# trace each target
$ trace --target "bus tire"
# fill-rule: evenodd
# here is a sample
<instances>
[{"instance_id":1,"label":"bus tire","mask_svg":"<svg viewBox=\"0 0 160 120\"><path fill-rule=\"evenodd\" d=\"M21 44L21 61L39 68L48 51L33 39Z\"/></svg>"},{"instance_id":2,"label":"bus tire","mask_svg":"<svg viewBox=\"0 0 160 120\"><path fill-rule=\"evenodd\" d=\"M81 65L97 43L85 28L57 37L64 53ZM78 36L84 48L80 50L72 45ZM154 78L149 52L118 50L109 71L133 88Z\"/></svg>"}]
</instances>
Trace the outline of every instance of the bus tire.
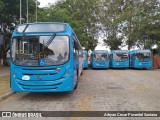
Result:
<instances>
[{"instance_id":1,"label":"bus tire","mask_svg":"<svg viewBox=\"0 0 160 120\"><path fill-rule=\"evenodd\" d=\"M77 74L76 72L77 77L76 84L74 87L74 90L77 89L78 85L78 68L77 70Z\"/></svg>"},{"instance_id":2,"label":"bus tire","mask_svg":"<svg viewBox=\"0 0 160 120\"><path fill-rule=\"evenodd\" d=\"M77 89L78 85L78 79L74 88L74 90Z\"/></svg>"},{"instance_id":3,"label":"bus tire","mask_svg":"<svg viewBox=\"0 0 160 120\"><path fill-rule=\"evenodd\" d=\"M83 75L83 64L82 67L81 75Z\"/></svg>"}]
</instances>

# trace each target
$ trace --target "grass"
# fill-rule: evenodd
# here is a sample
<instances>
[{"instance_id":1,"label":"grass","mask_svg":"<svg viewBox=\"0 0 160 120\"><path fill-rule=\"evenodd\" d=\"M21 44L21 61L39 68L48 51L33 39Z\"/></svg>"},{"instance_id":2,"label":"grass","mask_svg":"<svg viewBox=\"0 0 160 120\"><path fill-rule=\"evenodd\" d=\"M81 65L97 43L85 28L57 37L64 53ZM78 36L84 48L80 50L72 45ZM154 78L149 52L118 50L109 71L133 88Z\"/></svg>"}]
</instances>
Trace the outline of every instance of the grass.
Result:
<instances>
[{"instance_id":1,"label":"grass","mask_svg":"<svg viewBox=\"0 0 160 120\"><path fill-rule=\"evenodd\" d=\"M10 86L10 76L8 75L4 75L6 76L1 76L0 79L0 96L10 91L11 91Z\"/></svg>"}]
</instances>

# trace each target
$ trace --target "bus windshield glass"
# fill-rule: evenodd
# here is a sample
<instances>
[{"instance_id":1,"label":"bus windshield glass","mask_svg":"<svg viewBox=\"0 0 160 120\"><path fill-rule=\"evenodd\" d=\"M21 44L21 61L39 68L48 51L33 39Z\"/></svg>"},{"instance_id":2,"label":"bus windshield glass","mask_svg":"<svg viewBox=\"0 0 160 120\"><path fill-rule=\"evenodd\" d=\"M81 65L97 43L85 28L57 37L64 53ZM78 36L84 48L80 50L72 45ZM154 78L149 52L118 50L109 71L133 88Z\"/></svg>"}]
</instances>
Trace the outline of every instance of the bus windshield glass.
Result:
<instances>
[{"instance_id":1,"label":"bus windshield glass","mask_svg":"<svg viewBox=\"0 0 160 120\"><path fill-rule=\"evenodd\" d=\"M128 59L128 54L126 53L117 53L113 54L113 59L117 61L124 61Z\"/></svg>"},{"instance_id":2,"label":"bus windshield glass","mask_svg":"<svg viewBox=\"0 0 160 120\"><path fill-rule=\"evenodd\" d=\"M58 65L63 64L67 62L69 58L69 37L67 36L59 36L53 35L51 36L32 36L18 37L14 37L12 41L12 57L13 63L17 65L28 66L39 66L43 65L45 66ZM42 62L43 64L40 63Z\"/></svg>"},{"instance_id":3,"label":"bus windshield glass","mask_svg":"<svg viewBox=\"0 0 160 120\"><path fill-rule=\"evenodd\" d=\"M103 53L102 54L98 53L94 55L95 62L96 61L104 61L108 59L108 55Z\"/></svg>"},{"instance_id":4,"label":"bus windshield glass","mask_svg":"<svg viewBox=\"0 0 160 120\"><path fill-rule=\"evenodd\" d=\"M16 27L16 31L21 33L24 32L24 33L29 32L33 32L31 33L35 32L37 33L38 32L62 32L66 29L66 25L64 24L46 24L48 23L44 24L45 23L41 24L28 24L20 25Z\"/></svg>"},{"instance_id":5,"label":"bus windshield glass","mask_svg":"<svg viewBox=\"0 0 160 120\"><path fill-rule=\"evenodd\" d=\"M151 54L149 53L137 53L136 56L137 60L142 61L149 61L151 58Z\"/></svg>"}]
</instances>

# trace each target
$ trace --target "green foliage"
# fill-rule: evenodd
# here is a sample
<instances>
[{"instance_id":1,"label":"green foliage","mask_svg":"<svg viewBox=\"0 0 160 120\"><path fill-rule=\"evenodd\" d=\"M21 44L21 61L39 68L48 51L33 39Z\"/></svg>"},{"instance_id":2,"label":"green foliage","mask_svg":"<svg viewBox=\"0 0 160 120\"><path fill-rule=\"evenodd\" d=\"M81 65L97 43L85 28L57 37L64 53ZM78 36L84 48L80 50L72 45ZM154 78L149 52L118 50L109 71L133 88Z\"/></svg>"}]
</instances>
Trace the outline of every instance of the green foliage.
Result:
<instances>
[{"instance_id":1,"label":"green foliage","mask_svg":"<svg viewBox=\"0 0 160 120\"><path fill-rule=\"evenodd\" d=\"M20 18L20 0L0 0L0 6L2 5L4 7L0 7L1 9L0 10L0 21L4 22L2 23L7 23L7 25L10 25L12 23L19 24ZM27 7L26 7L27 5L26 0L22 0L22 23L25 23L26 21L26 17ZM28 0L28 6L29 10L28 10L30 14L35 14L35 6L36 6L34 1L32 0Z\"/></svg>"},{"instance_id":2,"label":"green foliage","mask_svg":"<svg viewBox=\"0 0 160 120\"><path fill-rule=\"evenodd\" d=\"M160 55L160 41L158 41L157 46L158 46L157 50L158 52L159 57Z\"/></svg>"},{"instance_id":3,"label":"green foliage","mask_svg":"<svg viewBox=\"0 0 160 120\"><path fill-rule=\"evenodd\" d=\"M151 48L152 45L157 44L159 49L160 43L159 45L160 37L160 1L158 0L98 0L82 0L84 1L76 0L59 0L53 5L49 4L49 7L39 8L38 6L38 22L65 22L70 24L76 33L83 47L89 50L89 49L94 50L98 43L99 37L103 36L104 41L105 45L110 47L112 49L119 49L124 45L128 45L128 49L130 49L134 46L137 46L141 48ZM20 23L20 16L19 11L20 9L19 0L0 0L0 26L2 26L6 29L5 33L6 39L6 49L0 51L2 56L5 56L6 51L9 47L8 39L13 29L13 23L16 25ZM35 12L36 8L35 0L28 0L29 16L29 22L36 22ZM22 23L26 23L27 15L26 16L27 9L26 5L26 0L22 0Z\"/></svg>"},{"instance_id":4,"label":"green foliage","mask_svg":"<svg viewBox=\"0 0 160 120\"><path fill-rule=\"evenodd\" d=\"M13 24L17 25L18 24L20 23L20 0L0 0L0 25L1 29L0 30L0 34L4 35L5 37L5 43L4 45L0 47L0 57L5 61L7 60L5 60L6 58L6 54L9 48L10 48L9 43L9 39L10 41L11 34L14 28ZM26 21L26 13L27 9L26 9L27 7L26 0L22 0L22 23L25 23ZM34 14L35 12L35 2L32 0L28 0L29 12L30 14Z\"/></svg>"},{"instance_id":5,"label":"green foliage","mask_svg":"<svg viewBox=\"0 0 160 120\"><path fill-rule=\"evenodd\" d=\"M0 2L0 11L3 9L4 5L4 4L1 0Z\"/></svg>"},{"instance_id":6,"label":"green foliage","mask_svg":"<svg viewBox=\"0 0 160 120\"><path fill-rule=\"evenodd\" d=\"M111 50L116 50L120 49L120 46L122 43L121 39L115 38L117 39L113 39L112 37L107 37L107 39L104 39L104 42L108 44L106 45L109 45Z\"/></svg>"},{"instance_id":7,"label":"green foliage","mask_svg":"<svg viewBox=\"0 0 160 120\"><path fill-rule=\"evenodd\" d=\"M92 50L97 46L98 36L98 27L96 26L97 20L96 13L98 13L98 4L96 0L84 0L83 2L78 0L59 0L56 4L49 6L51 7L39 9L38 13L39 14L37 15L42 17L38 18L38 21L44 21L61 22L65 22L70 24L76 33L83 47L84 47L87 49L92 49Z\"/></svg>"},{"instance_id":8,"label":"green foliage","mask_svg":"<svg viewBox=\"0 0 160 120\"><path fill-rule=\"evenodd\" d=\"M110 47L110 49L119 49L119 45L120 47L122 43L122 38L123 38L121 29L120 25L122 21L121 14L122 11L121 10L122 2L124 1L120 0L114 0L112 1L108 0L104 0L101 5L102 7L101 9L102 13L100 17L101 17L101 20L100 20L102 24L103 28L106 34L106 39L104 39L105 46L106 45Z\"/></svg>"},{"instance_id":9,"label":"green foliage","mask_svg":"<svg viewBox=\"0 0 160 120\"><path fill-rule=\"evenodd\" d=\"M101 18L101 22L106 32L106 40L104 41L106 45L110 46L110 48L117 48L121 45L124 44L128 45L128 49L132 48L133 46L137 46L141 48L145 47L150 46L150 47L158 41L160 40L159 32L160 30L159 24L160 14L160 1L156 0L143 0L145 1L139 0L133 0L135 1L129 0L111 0L113 1L107 0L101 0L103 1L102 6L103 6L101 10L102 11ZM122 36L118 36L119 33ZM123 39L118 39L119 37Z\"/></svg>"},{"instance_id":10,"label":"green foliage","mask_svg":"<svg viewBox=\"0 0 160 120\"><path fill-rule=\"evenodd\" d=\"M134 1L127 1L125 6L126 6L123 12L124 20L128 23L123 29L124 35L127 36L128 39L127 40L128 49L132 48L132 46L139 46L140 44L144 46L144 47L151 48L152 44L154 44L154 40L152 36L151 38L152 34L155 38L155 35L153 35L152 31L153 30L149 29L156 25L155 24L158 19L159 22L157 15L156 15L159 10L157 9L159 4L157 0L151 0L145 1L138 0ZM157 33L158 32L157 29L155 29Z\"/></svg>"}]
</instances>

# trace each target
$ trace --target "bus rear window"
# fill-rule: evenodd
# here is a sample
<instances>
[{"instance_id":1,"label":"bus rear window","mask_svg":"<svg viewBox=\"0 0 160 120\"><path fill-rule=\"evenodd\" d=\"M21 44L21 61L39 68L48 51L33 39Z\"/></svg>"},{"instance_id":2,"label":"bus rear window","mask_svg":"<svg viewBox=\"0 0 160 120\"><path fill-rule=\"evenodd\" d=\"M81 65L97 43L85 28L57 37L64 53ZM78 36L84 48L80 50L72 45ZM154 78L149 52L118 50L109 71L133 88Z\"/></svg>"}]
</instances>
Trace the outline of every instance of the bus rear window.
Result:
<instances>
[{"instance_id":1,"label":"bus rear window","mask_svg":"<svg viewBox=\"0 0 160 120\"><path fill-rule=\"evenodd\" d=\"M114 53L113 55L113 59L117 61L123 61L128 60L128 54L126 53Z\"/></svg>"},{"instance_id":2,"label":"bus rear window","mask_svg":"<svg viewBox=\"0 0 160 120\"><path fill-rule=\"evenodd\" d=\"M94 54L94 57L95 61L103 61L108 59L108 55L104 53L99 54L101 53L97 54Z\"/></svg>"}]
</instances>

